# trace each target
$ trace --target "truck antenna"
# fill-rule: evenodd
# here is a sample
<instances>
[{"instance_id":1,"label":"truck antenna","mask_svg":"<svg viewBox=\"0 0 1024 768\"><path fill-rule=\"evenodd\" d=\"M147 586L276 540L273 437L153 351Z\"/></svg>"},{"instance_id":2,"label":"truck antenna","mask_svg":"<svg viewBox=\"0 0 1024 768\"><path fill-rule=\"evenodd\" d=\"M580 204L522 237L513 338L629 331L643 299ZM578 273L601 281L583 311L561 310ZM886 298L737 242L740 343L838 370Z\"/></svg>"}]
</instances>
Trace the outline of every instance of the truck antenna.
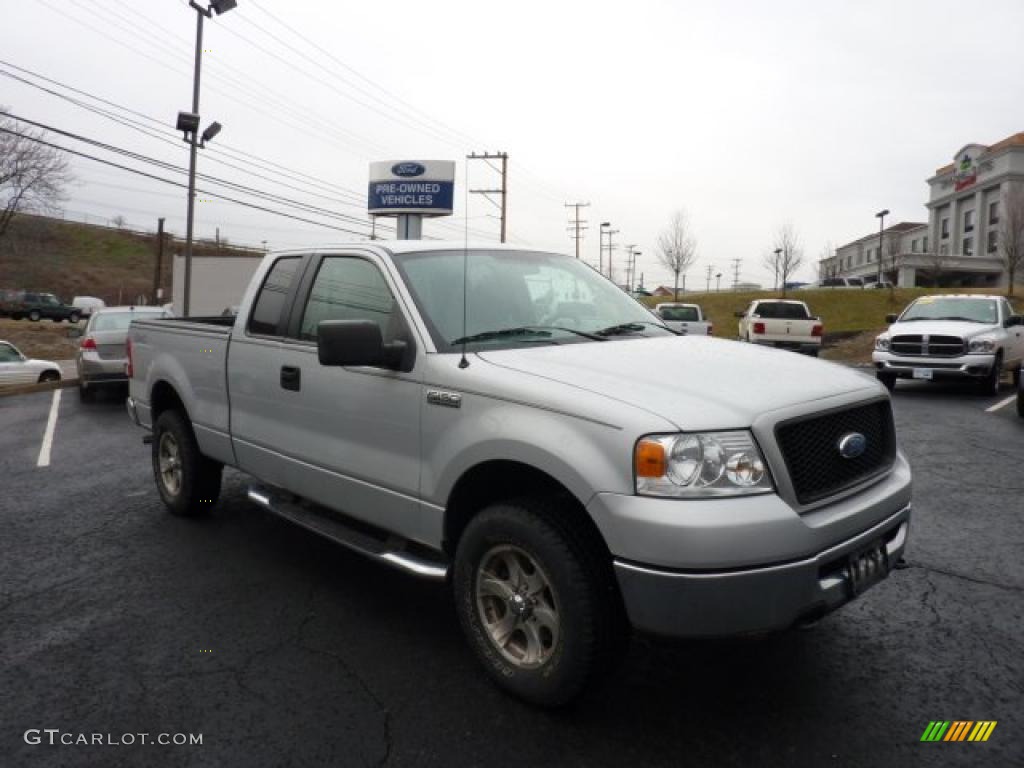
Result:
<instances>
[{"instance_id":1,"label":"truck antenna","mask_svg":"<svg viewBox=\"0 0 1024 768\"><path fill-rule=\"evenodd\" d=\"M463 370L470 365L466 355L467 333L468 322L467 318L468 310L468 293L467 289L468 277L468 230L469 212L468 208L469 196L469 162L467 157L464 163L465 188L464 197L464 237L463 260L463 325L461 337L461 357L458 367Z\"/></svg>"}]
</instances>

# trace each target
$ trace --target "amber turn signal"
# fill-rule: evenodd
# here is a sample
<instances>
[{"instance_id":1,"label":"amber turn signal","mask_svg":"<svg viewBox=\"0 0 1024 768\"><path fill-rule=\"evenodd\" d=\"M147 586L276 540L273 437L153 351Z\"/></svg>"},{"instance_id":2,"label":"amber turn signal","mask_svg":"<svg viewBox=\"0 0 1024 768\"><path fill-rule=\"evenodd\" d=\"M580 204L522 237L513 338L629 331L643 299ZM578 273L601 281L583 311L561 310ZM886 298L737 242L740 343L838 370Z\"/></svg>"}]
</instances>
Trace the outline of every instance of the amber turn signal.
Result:
<instances>
[{"instance_id":1,"label":"amber turn signal","mask_svg":"<svg viewBox=\"0 0 1024 768\"><path fill-rule=\"evenodd\" d=\"M647 477L654 478L663 477L667 471L667 458L664 446L660 443L650 440L640 440L637 444L635 450L635 467L637 477Z\"/></svg>"}]
</instances>

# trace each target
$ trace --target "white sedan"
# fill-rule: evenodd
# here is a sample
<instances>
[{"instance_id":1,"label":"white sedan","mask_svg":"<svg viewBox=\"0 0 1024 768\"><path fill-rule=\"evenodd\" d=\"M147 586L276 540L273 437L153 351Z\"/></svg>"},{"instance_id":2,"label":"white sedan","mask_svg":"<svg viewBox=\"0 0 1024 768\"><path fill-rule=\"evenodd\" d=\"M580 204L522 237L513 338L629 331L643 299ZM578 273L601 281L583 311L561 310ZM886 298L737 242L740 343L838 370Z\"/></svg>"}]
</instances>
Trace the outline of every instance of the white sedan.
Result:
<instances>
[{"instance_id":1,"label":"white sedan","mask_svg":"<svg viewBox=\"0 0 1024 768\"><path fill-rule=\"evenodd\" d=\"M26 358L13 344L0 340L0 387L47 382L55 382L61 379L60 367L55 362Z\"/></svg>"}]
</instances>

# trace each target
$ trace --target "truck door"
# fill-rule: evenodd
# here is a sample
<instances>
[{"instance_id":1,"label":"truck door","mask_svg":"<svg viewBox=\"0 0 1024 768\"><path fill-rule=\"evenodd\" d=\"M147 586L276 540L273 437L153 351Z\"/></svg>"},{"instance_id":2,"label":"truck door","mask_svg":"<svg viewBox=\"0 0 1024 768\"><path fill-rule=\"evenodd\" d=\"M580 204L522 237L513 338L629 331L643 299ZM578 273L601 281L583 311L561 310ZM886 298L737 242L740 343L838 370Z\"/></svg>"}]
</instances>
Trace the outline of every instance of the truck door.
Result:
<instances>
[{"instance_id":1,"label":"truck door","mask_svg":"<svg viewBox=\"0 0 1024 768\"><path fill-rule=\"evenodd\" d=\"M392 288L386 266L372 253L314 256L306 268L280 340L274 349L261 350L259 361L230 360L232 404L235 408L237 387L248 377L260 378L252 387L267 394L266 414L251 427L233 420L233 434L248 445L237 452L241 467L266 480L339 511L415 539L420 537L419 493L421 377L419 364L409 373L366 367L326 367L319 364L316 343L317 324L324 320L351 319L372 320L380 325L385 342L401 338L411 343L410 326Z\"/></svg>"}]
</instances>

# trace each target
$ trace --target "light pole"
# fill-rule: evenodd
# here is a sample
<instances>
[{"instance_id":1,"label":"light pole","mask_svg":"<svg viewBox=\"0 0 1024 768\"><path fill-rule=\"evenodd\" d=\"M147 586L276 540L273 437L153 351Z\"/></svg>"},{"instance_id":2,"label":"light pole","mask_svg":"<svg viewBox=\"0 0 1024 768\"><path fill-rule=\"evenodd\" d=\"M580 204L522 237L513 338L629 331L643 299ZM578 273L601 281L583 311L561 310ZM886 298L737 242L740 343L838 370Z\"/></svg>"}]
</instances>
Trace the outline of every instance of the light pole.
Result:
<instances>
[{"instance_id":1,"label":"light pole","mask_svg":"<svg viewBox=\"0 0 1024 768\"><path fill-rule=\"evenodd\" d=\"M189 182L186 233L185 266L183 308L183 315L188 317L190 309L191 268L192 264L195 185L197 150L218 133L221 128L219 123L211 123L197 142L197 136L200 122L199 111L203 29L204 20L216 13L218 16L231 10L237 6L236 0L210 0L209 7L205 9L194 0L190 0L189 4L197 13L197 24L192 108L192 112L178 112L177 129L185 133L185 141L190 144Z\"/></svg>"},{"instance_id":2,"label":"light pole","mask_svg":"<svg viewBox=\"0 0 1024 768\"><path fill-rule=\"evenodd\" d=\"M778 291L778 277L780 262L780 257L783 252L783 248L776 248L774 251L775 258L774 265L774 290Z\"/></svg>"},{"instance_id":3,"label":"light pole","mask_svg":"<svg viewBox=\"0 0 1024 768\"><path fill-rule=\"evenodd\" d=\"M715 274L716 282L716 292L720 292L720 279L722 275L720 272Z\"/></svg>"},{"instance_id":4,"label":"light pole","mask_svg":"<svg viewBox=\"0 0 1024 768\"><path fill-rule=\"evenodd\" d=\"M874 215L880 220L879 229L878 264L877 277L877 285L881 286L882 276L882 258L884 222L884 217L890 213L889 209L884 209Z\"/></svg>"}]
</instances>

